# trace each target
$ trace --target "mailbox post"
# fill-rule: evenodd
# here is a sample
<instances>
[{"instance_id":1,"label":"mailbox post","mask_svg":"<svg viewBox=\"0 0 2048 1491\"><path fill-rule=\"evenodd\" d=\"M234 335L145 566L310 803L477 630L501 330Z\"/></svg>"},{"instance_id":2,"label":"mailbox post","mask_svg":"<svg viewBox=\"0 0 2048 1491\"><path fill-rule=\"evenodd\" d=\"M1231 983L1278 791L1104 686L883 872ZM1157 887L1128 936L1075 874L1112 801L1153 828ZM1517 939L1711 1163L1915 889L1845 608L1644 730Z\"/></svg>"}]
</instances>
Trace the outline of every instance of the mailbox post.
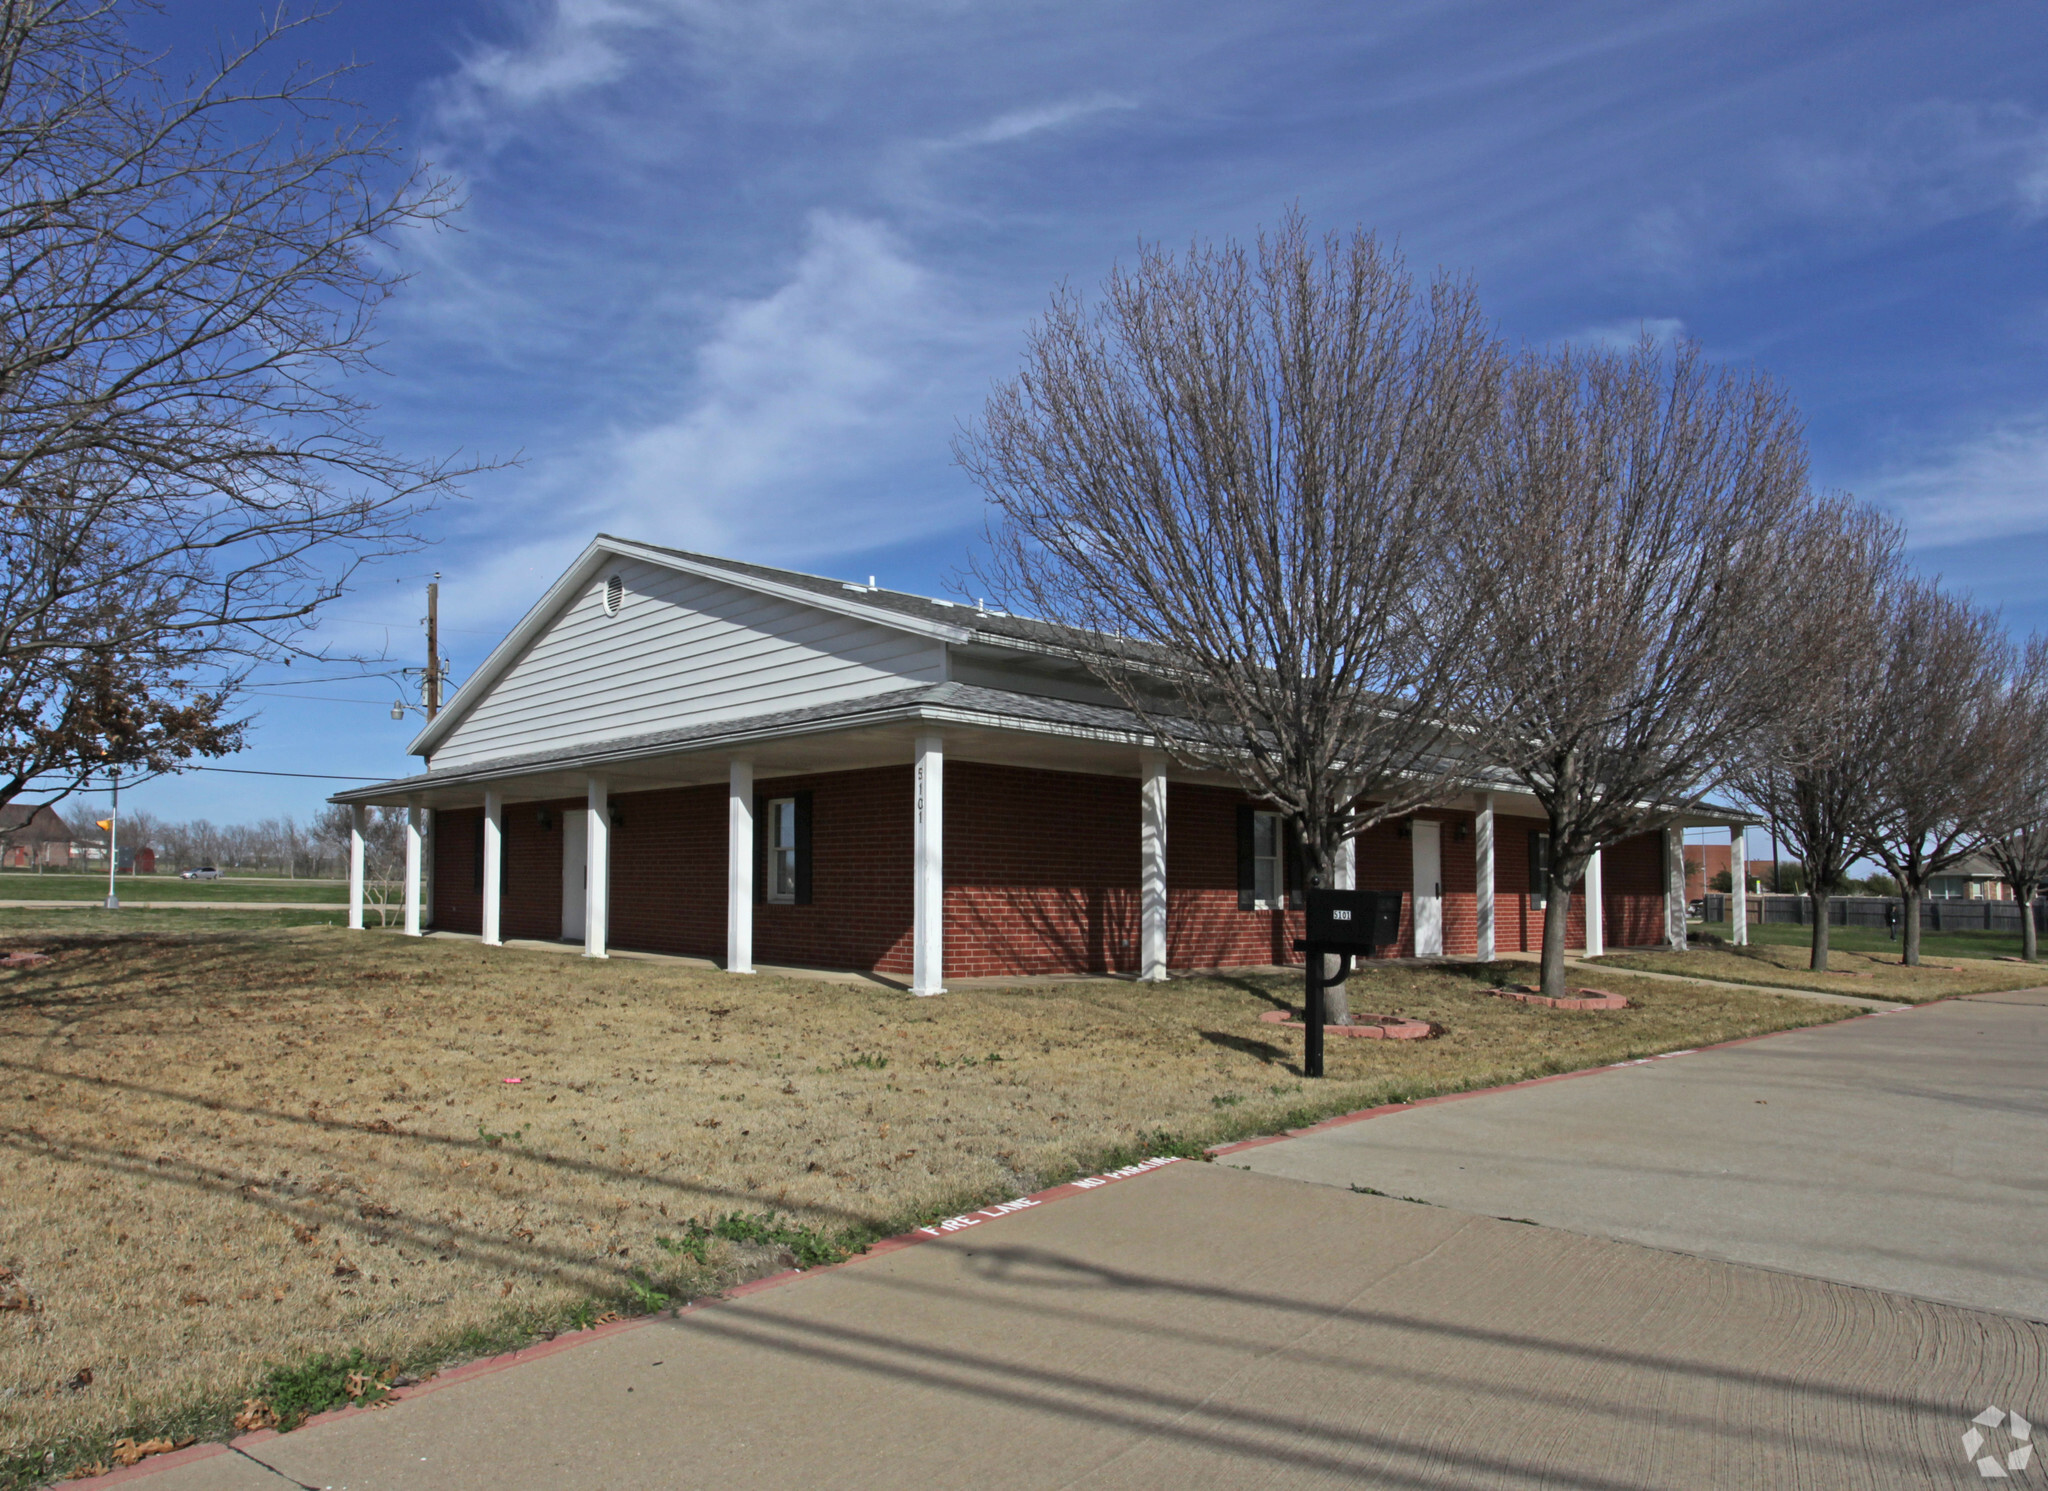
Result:
<instances>
[{"instance_id":1,"label":"mailbox post","mask_svg":"<svg viewBox=\"0 0 2048 1491\"><path fill-rule=\"evenodd\" d=\"M1399 893L1310 888L1306 895L1305 937L1293 945L1305 953L1304 1076L1321 1078L1324 1074L1324 956L1334 955L1340 958L1339 983L1349 975L1353 954L1372 955L1380 947L1398 945L1402 897Z\"/></svg>"}]
</instances>

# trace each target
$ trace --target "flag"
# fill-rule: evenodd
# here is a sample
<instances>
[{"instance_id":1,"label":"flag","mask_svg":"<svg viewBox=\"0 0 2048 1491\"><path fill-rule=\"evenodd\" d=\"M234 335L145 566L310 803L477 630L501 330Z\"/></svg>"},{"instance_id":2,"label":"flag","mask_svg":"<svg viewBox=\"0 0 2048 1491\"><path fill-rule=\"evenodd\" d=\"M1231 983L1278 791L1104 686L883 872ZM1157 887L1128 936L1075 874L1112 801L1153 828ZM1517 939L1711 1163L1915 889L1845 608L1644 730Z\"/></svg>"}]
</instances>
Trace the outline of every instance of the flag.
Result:
<instances>
[{"instance_id":1,"label":"flag","mask_svg":"<svg viewBox=\"0 0 2048 1491\"><path fill-rule=\"evenodd\" d=\"M109 820L96 820L96 826L104 830L112 831L112 819Z\"/></svg>"}]
</instances>

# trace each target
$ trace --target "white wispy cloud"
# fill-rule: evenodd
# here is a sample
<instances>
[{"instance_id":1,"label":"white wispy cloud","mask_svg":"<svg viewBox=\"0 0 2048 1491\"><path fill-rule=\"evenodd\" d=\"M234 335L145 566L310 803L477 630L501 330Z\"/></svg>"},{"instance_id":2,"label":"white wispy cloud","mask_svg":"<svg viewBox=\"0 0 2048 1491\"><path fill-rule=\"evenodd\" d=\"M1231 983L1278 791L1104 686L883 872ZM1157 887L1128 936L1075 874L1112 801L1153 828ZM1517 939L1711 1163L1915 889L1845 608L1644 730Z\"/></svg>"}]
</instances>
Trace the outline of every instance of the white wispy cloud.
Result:
<instances>
[{"instance_id":1,"label":"white wispy cloud","mask_svg":"<svg viewBox=\"0 0 2048 1491\"><path fill-rule=\"evenodd\" d=\"M1686 335L1686 323L1677 317L1643 317L1615 321L1584 327L1561 338L1564 342L1605 351L1625 352L1633 350L1645 335L1661 346L1669 346Z\"/></svg>"},{"instance_id":2,"label":"white wispy cloud","mask_svg":"<svg viewBox=\"0 0 2048 1491\"><path fill-rule=\"evenodd\" d=\"M1914 547L1936 547L2048 530L2048 416L2007 421L1985 429L1921 460L1896 466L1865 485L1863 494L1894 512L1906 524Z\"/></svg>"},{"instance_id":3,"label":"white wispy cloud","mask_svg":"<svg viewBox=\"0 0 2048 1491\"><path fill-rule=\"evenodd\" d=\"M1858 141L1827 143L1786 142L1777 149L1774 165L1786 205L1815 216L1871 225L1913 227L1989 211L2005 211L2028 223L2048 215L2048 118L2021 104L1929 100L1902 111Z\"/></svg>"},{"instance_id":4,"label":"white wispy cloud","mask_svg":"<svg viewBox=\"0 0 2048 1491\"><path fill-rule=\"evenodd\" d=\"M875 472L944 448L959 384L976 364L988 332L957 306L947 286L884 225L869 219L819 211L808 222L805 245L786 279L769 293L725 305L695 352L666 412L601 431L540 466L506 500L521 512L526 542L494 545L466 582L470 598L487 611L512 605L599 528L660 543L789 561L898 542L959 523L963 515L919 494L894 499L871 484ZM848 500L848 486L868 478L858 503Z\"/></svg>"},{"instance_id":5,"label":"white wispy cloud","mask_svg":"<svg viewBox=\"0 0 2048 1491\"><path fill-rule=\"evenodd\" d=\"M1063 100L1007 111L984 123L961 132L941 144L950 147L978 147L1009 143L1051 130L1055 130L1105 111L1127 110L1136 107L1135 101L1121 96L1100 94L1084 98Z\"/></svg>"}]
</instances>

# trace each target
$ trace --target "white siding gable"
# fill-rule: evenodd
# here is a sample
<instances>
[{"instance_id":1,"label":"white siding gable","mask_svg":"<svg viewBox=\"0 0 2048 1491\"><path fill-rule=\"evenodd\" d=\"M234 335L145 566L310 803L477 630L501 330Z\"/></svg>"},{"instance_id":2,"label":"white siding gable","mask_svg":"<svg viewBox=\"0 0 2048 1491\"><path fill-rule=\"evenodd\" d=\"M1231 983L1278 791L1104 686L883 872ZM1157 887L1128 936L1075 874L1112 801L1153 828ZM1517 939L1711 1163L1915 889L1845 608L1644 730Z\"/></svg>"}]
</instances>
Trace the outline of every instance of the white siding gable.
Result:
<instances>
[{"instance_id":1,"label":"white siding gable","mask_svg":"<svg viewBox=\"0 0 2048 1491\"><path fill-rule=\"evenodd\" d=\"M833 702L944 679L943 643L911 633L699 577L623 556L605 565L473 706L431 755L438 770L495 758ZM602 600L611 575L623 580L624 597L617 616L607 615Z\"/></svg>"}]
</instances>

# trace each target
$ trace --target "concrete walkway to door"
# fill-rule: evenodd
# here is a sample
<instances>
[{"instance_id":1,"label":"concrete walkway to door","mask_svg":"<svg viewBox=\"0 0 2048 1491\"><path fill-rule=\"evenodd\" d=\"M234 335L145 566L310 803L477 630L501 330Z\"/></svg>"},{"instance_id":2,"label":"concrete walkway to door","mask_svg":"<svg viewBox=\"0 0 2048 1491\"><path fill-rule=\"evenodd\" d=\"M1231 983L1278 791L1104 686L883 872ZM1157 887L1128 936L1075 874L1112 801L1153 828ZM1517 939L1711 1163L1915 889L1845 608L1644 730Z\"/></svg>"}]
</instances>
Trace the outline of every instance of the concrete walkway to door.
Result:
<instances>
[{"instance_id":1,"label":"concrete walkway to door","mask_svg":"<svg viewBox=\"0 0 2048 1491\"><path fill-rule=\"evenodd\" d=\"M2048 990L1965 997L1715 1050L1418 1108L1234 1152L1223 1162L1266 1174L1410 1197L1467 1212L1504 1217L2048 1321Z\"/></svg>"}]
</instances>

